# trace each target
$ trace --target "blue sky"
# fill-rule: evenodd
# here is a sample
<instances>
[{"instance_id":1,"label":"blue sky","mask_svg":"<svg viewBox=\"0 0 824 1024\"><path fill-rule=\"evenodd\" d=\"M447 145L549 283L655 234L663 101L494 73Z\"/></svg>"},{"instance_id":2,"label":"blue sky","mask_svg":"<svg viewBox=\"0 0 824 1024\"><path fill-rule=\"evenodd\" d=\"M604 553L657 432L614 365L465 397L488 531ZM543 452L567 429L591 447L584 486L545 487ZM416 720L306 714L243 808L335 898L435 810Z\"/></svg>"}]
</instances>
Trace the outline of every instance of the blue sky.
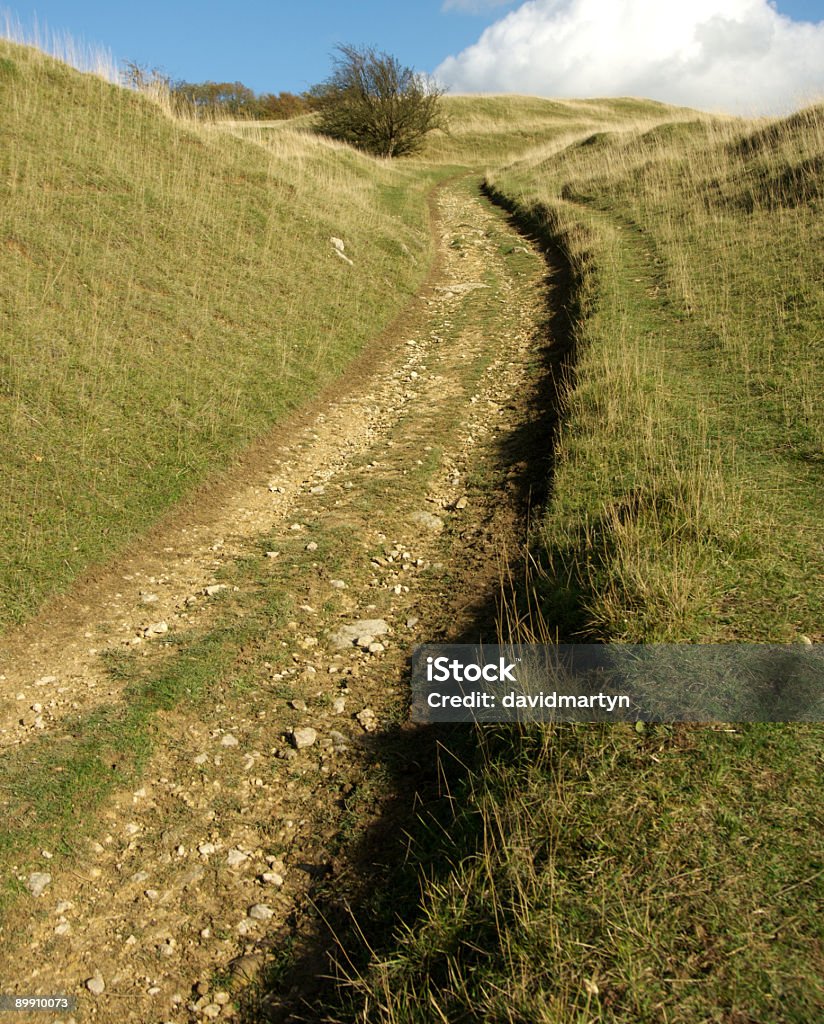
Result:
<instances>
[{"instance_id":1,"label":"blue sky","mask_svg":"<svg viewBox=\"0 0 824 1024\"><path fill-rule=\"evenodd\" d=\"M292 0L285 2L242 0L238 3L147 0L127 4L118 0L81 0L69 4L55 0L40 0L6 5L27 28L35 15L53 30L65 30L89 43L100 43L111 49L116 59L125 58L165 69L174 79L241 81L257 91L301 91L328 76L331 51L338 42L375 45L418 69L432 71L443 59L476 41L482 29L504 11L506 4L480 15L454 10L441 12L442 0L418 0L414 3L394 4L385 0L361 0L355 3L332 0Z\"/></svg>"},{"instance_id":2,"label":"blue sky","mask_svg":"<svg viewBox=\"0 0 824 1024\"><path fill-rule=\"evenodd\" d=\"M27 31L35 18L50 29L109 48L116 59L130 59L165 70L173 79L241 81L257 91L303 90L327 76L335 43L372 44L420 70L434 72L455 91L518 91L562 95L567 80L588 94L609 95L612 80L620 93L641 95L644 88L666 92L669 86L634 63L633 73L621 66L619 46L629 58L638 37L606 40L614 52L599 58L602 74L590 82L575 75L581 60L561 76L550 73L556 38L578 38L579 53L591 53L586 32L593 19L604 21L621 8L626 24L644 24L663 10L665 18L687 7L687 17L710 19L717 28L729 12L746 23L746 32L757 34L776 11L794 20L822 23L814 33L793 27L767 63L750 64L759 81L773 75L782 88L815 89L818 65L824 68L824 0L687 0L669 5L659 0L532 0L528 3L487 0L420 0L396 5L383 0L353 3L330 0L290 0L282 3L245 0L234 5L209 2L78 0L74 3L38 0L3 6ZM718 81L746 78L746 65L735 64L735 74L723 75L724 46L732 46L738 61L742 44L741 32L733 41L722 27L702 36L719 70L715 78L692 87L697 98L725 95ZM645 41L641 64L653 59L673 68L673 39L658 55L649 53ZM512 55L520 45L520 63L528 68L520 78L511 74ZM797 53L808 70L788 75ZM683 83L692 73L684 63ZM680 29L692 31L694 23Z\"/></svg>"}]
</instances>

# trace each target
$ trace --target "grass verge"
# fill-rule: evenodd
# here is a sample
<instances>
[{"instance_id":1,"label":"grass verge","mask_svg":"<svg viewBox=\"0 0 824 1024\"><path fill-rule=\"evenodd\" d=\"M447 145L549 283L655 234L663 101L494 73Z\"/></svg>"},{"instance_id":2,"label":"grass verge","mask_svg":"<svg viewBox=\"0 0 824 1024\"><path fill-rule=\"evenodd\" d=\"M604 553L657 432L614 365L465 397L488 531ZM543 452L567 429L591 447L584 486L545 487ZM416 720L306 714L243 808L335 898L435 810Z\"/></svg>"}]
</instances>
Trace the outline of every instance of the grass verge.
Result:
<instances>
[{"instance_id":1,"label":"grass verge","mask_svg":"<svg viewBox=\"0 0 824 1024\"><path fill-rule=\"evenodd\" d=\"M416 871L396 867L396 875L416 874L422 895L400 877L381 890L408 897L393 942L372 945L368 969L352 972L359 951L351 946L338 956L357 994L335 1019L377 1022L494 1021L528 1024L571 1022L805 1022L819 1018L824 1001L818 907L822 875L821 817L814 801L797 802L798 789L817 786L819 729L762 727L717 730L656 727L640 735L629 727L559 726L484 731L475 760L452 765L448 821L420 823L415 834ZM399 912L377 894L361 914L361 922L390 919Z\"/></svg>"},{"instance_id":2,"label":"grass verge","mask_svg":"<svg viewBox=\"0 0 824 1024\"><path fill-rule=\"evenodd\" d=\"M578 282L573 336L578 354L556 458L555 498L545 520L545 615L570 638L598 637L631 642L702 640L792 641L803 635L821 639L822 613L820 511L822 432L813 396L823 392L821 327L824 317L820 173L824 108L814 108L787 120L760 127L724 122L677 122L646 131L596 134L542 161L521 163L494 175L494 186L545 241L560 247Z\"/></svg>"}]
</instances>

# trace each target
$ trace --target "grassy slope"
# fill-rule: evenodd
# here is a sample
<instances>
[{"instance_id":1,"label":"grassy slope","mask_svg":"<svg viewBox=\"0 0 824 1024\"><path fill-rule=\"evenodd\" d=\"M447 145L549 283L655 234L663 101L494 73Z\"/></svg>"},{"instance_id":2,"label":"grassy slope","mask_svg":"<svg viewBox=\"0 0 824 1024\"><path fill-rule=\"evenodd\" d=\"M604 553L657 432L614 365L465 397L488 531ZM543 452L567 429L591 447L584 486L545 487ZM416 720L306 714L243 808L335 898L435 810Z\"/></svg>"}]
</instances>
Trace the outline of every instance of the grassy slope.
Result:
<instances>
[{"instance_id":1,"label":"grassy slope","mask_svg":"<svg viewBox=\"0 0 824 1024\"><path fill-rule=\"evenodd\" d=\"M822 422L817 404L824 389L824 219L824 107L766 127L696 121L627 134L601 132L546 159L531 159L501 171L494 180L543 234L559 241L583 280L584 318L576 331L581 356L559 455L557 498L545 525L551 568L546 582L548 614L574 636L589 632L622 640L739 639L785 641L819 633L824 612L821 586L820 514Z\"/></svg>"},{"instance_id":2,"label":"grassy slope","mask_svg":"<svg viewBox=\"0 0 824 1024\"><path fill-rule=\"evenodd\" d=\"M820 729L778 728L707 729L661 726L639 734L628 726L579 726L491 729L474 738L451 736L445 746L468 770L457 772L444 755L449 788L438 818L428 806L412 839L415 858L396 868L359 915L364 927L398 914L394 939L383 943L366 932L373 949L356 982L357 997L349 1002L340 1019L397 1024L504 1022L510 1024L805 1024L822 1018L821 895L820 747ZM358 963L358 935L345 940L341 963Z\"/></svg>"},{"instance_id":3,"label":"grassy slope","mask_svg":"<svg viewBox=\"0 0 824 1024\"><path fill-rule=\"evenodd\" d=\"M559 145L565 140L576 139L605 126L624 128L640 123L650 126L674 117L694 116L693 112L667 106L653 101L633 99L554 100L525 96L447 96L443 97L449 130L430 134L420 156L428 163L460 163L471 167L495 165L527 156L532 149Z\"/></svg>"},{"instance_id":4,"label":"grassy slope","mask_svg":"<svg viewBox=\"0 0 824 1024\"><path fill-rule=\"evenodd\" d=\"M174 123L143 98L70 68L31 49L0 41L0 332L0 432L14 441L0 451L0 626L19 620L91 562L108 557L186 492L338 372L393 315L418 285L430 256L424 193L430 177L386 166L309 136L286 131L268 151L222 132ZM355 267L333 256L329 235L343 237Z\"/></svg>"},{"instance_id":5,"label":"grassy slope","mask_svg":"<svg viewBox=\"0 0 824 1024\"><path fill-rule=\"evenodd\" d=\"M821 639L821 419L822 257L822 112L763 126L695 119L617 133L614 122L577 137L561 128L549 143L488 177L509 207L570 266L573 291L567 296L578 362L560 436L554 491L536 550L545 622L538 634L625 640L794 640L803 632ZM450 782L446 825L421 823L414 872L396 871L389 889L409 891L413 903L393 940L372 952L349 1010L357 1020L392 1022L687 1022L801 1024L824 1017L822 966L821 726L727 728L559 726L493 730L450 742L463 769ZM378 894L367 916L379 920L391 909Z\"/></svg>"}]
</instances>

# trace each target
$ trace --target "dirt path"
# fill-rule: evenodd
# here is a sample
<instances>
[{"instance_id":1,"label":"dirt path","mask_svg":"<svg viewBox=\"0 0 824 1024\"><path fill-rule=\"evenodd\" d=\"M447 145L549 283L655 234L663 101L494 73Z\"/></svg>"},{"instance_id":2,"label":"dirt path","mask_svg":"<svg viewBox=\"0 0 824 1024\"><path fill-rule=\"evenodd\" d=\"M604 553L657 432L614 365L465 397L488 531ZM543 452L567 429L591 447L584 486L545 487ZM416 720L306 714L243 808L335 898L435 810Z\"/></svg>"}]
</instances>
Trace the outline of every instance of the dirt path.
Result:
<instances>
[{"instance_id":1,"label":"dirt path","mask_svg":"<svg viewBox=\"0 0 824 1024\"><path fill-rule=\"evenodd\" d=\"M185 649L186 635L221 619L231 601L252 613L265 591L288 595L286 612L239 646L231 671L209 701L157 714L154 750L139 785L110 799L101 811L98 834L71 855L42 853L15 867L22 886L34 870L51 875L41 896L23 895L1 930L0 993L74 994L80 1006L67 1020L130 1022L224 1019L236 1014L229 993L255 973L320 876L335 878L349 833L366 827L381 799L374 790L375 738L404 721L404 661L415 642L493 633L501 568L519 554L532 488L547 476L549 444L543 400L544 262L467 183L459 181L438 194L439 276L410 309L401 330L400 358L321 411L297 437L260 457L260 474L202 521L178 526L151 551L135 553L114 577L87 591L56 627L42 620L6 643L0 712L0 742L17 757L28 743L61 743L66 715L81 721L97 707L123 701L123 684L101 652L115 650L161 665ZM336 637L340 628L361 620L380 620L370 644ZM312 745L296 751L289 729L313 729Z\"/></svg>"}]
</instances>

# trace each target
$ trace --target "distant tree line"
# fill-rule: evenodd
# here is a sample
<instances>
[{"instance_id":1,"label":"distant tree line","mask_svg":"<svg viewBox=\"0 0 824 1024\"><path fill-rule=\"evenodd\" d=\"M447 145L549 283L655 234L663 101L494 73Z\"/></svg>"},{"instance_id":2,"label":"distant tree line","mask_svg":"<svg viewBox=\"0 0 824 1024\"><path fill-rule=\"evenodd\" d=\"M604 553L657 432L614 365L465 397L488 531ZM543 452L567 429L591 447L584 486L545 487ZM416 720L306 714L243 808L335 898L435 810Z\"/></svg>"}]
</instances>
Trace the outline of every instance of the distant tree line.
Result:
<instances>
[{"instance_id":1,"label":"distant tree line","mask_svg":"<svg viewBox=\"0 0 824 1024\"><path fill-rule=\"evenodd\" d=\"M282 120L310 112L315 108L315 103L310 95L287 92L257 94L251 89L239 82L217 82L209 81L198 83L179 81L170 83L170 92L173 101L185 107L206 113L222 113L238 119L263 120Z\"/></svg>"},{"instance_id":2,"label":"distant tree line","mask_svg":"<svg viewBox=\"0 0 824 1024\"><path fill-rule=\"evenodd\" d=\"M219 114L238 119L263 120L281 120L305 114L317 109L318 101L311 93L296 94L287 92L257 94L241 82L220 82L208 81L197 83L181 80L175 81L158 68L150 68L133 61L125 61L121 72L124 84L141 92L167 93L173 109L177 108L181 112L208 115Z\"/></svg>"}]
</instances>

